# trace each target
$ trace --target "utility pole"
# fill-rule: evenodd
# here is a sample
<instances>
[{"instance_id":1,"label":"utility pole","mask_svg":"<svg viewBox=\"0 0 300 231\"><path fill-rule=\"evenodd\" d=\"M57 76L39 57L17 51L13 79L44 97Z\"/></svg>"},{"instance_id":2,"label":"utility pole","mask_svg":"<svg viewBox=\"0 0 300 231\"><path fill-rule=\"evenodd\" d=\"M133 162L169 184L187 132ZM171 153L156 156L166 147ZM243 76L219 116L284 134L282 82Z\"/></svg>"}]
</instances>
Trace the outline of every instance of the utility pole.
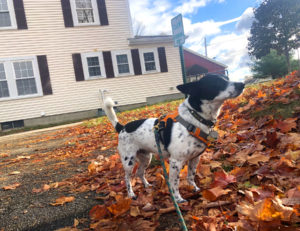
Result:
<instances>
[{"instance_id":1,"label":"utility pole","mask_svg":"<svg viewBox=\"0 0 300 231\"><path fill-rule=\"evenodd\" d=\"M300 61L299 48L297 49L298 59L298 65L299 67L298 66L299 72L300 74Z\"/></svg>"},{"instance_id":2,"label":"utility pole","mask_svg":"<svg viewBox=\"0 0 300 231\"><path fill-rule=\"evenodd\" d=\"M205 52L205 56L207 57L208 56L207 51L207 46L206 35L204 38Z\"/></svg>"}]
</instances>

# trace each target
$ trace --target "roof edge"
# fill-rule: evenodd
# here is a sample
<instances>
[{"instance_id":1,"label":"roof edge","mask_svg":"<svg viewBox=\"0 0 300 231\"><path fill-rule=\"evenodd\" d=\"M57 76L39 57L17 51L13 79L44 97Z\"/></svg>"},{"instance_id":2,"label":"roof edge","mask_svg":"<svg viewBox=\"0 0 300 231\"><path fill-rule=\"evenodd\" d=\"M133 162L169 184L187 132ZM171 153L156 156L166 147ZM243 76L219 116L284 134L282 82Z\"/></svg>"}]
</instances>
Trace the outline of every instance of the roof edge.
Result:
<instances>
[{"instance_id":1,"label":"roof edge","mask_svg":"<svg viewBox=\"0 0 300 231\"><path fill-rule=\"evenodd\" d=\"M228 68L228 66L217 61L213 59L209 58L194 51L185 47L183 47L184 51L185 49L186 51L191 53L195 55L205 59L209 61L219 65L223 67Z\"/></svg>"},{"instance_id":2,"label":"roof edge","mask_svg":"<svg viewBox=\"0 0 300 231\"><path fill-rule=\"evenodd\" d=\"M129 45L140 45L147 44L164 43L171 43L173 42L173 38L172 35L155 35L151 36L136 36L133 38L128 38Z\"/></svg>"}]
</instances>

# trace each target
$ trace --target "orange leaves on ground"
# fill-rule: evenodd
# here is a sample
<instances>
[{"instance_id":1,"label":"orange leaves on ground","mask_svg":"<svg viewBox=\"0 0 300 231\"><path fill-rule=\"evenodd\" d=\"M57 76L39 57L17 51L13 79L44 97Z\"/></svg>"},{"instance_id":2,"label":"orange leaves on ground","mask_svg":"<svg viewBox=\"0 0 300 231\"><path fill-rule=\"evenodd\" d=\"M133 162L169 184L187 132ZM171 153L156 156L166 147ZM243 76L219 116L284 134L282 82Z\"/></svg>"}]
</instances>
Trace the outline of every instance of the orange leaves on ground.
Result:
<instances>
[{"instance_id":1,"label":"orange leaves on ground","mask_svg":"<svg viewBox=\"0 0 300 231\"><path fill-rule=\"evenodd\" d=\"M63 204L71 202L76 199L75 198L75 197L72 196L68 197L63 196L58 198L57 198L55 202L56 203L50 203L50 205L54 206L65 205Z\"/></svg>"},{"instance_id":2,"label":"orange leaves on ground","mask_svg":"<svg viewBox=\"0 0 300 231\"><path fill-rule=\"evenodd\" d=\"M296 122L298 118L289 118L287 119L282 121L278 121L276 126L281 132L286 133L291 131L291 130L296 128L297 127L297 123Z\"/></svg>"},{"instance_id":3,"label":"orange leaves on ground","mask_svg":"<svg viewBox=\"0 0 300 231\"><path fill-rule=\"evenodd\" d=\"M232 175L228 174L223 170L219 171L214 173L214 180L210 186L211 188L218 187L225 188L228 184L236 182L236 177Z\"/></svg>"},{"instance_id":4,"label":"orange leaves on ground","mask_svg":"<svg viewBox=\"0 0 300 231\"><path fill-rule=\"evenodd\" d=\"M131 199L130 198L126 198L124 199L119 199L121 200L117 201L117 203L112 205L106 208L110 211L110 212L116 216L118 216L126 212L130 209L131 201Z\"/></svg>"},{"instance_id":5,"label":"orange leaves on ground","mask_svg":"<svg viewBox=\"0 0 300 231\"><path fill-rule=\"evenodd\" d=\"M257 95L258 98L262 98L266 97L266 93L263 93L262 90L259 90L257 94Z\"/></svg>"},{"instance_id":6,"label":"orange leaves on ground","mask_svg":"<svg viewBox=\"0 0 300 231\"><path fill-rule=\"evenodd\" d=\"M208 189L203 191L202 194L204 198L210 201L216 201L218 197L222 196L223 195L227 194L232 190L228 189L224 190L222 187L218 186L210 189Z\"/></svg>"},{"instance_id":7,"label":"orange leaves on ground","mask_svg":"<svg viewBox=\"0 0 300 231\"><path fill-rule=\"evenodd\" d=\"M8 154L4 153L0 153L0 158L4 158L10 156Z\"/></svg>"},{"instance_id":8,"label":"orange leaves on ground","mask_svg":"<svg viewBox=\"0 0 300 231\"><path fill-rule=\"evenodd\" d=\"M108 213L108 211L105 205L96 205L90 210L89 215L92 220L99 220L105 217Z\"/></svg>"},{"instance_id":9,"label":"orange leaves on ground","mask_svg":"<svg viewBox=\"0 0 300 231\"><path fill-rule=\"evenodd\" d=\"M2 187L4 190L13 190L17 188L22 184L18 183L14 183L14 184Z\"/></svg>"},{"instance_id":10,"label":"orange leaves on ground","mask_svg":"<svg viewBox=\"0 0 300 231\"><path fill-rule=\"evenodd\" d=\"M272 198L267 198L263 200L258 202L253 205L249 204L242 204L237 206L237 211L248 218L253 221L273 221L275 220L290 221L293 213L293 208L288 207L283 205L281 200L277 198L271 199Z\"/></svg>"}]
</instances>

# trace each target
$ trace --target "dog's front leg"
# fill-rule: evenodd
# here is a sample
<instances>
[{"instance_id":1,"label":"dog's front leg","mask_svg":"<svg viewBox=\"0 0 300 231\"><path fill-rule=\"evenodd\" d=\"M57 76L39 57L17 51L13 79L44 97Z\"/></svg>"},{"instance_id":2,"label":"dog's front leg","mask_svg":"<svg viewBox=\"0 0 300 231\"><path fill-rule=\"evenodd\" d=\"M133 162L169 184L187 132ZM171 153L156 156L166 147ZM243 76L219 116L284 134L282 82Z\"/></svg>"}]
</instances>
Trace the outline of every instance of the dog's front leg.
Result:
<instances>
[{"instance_id":1,"label":"dog's front leg","mask_svg":"<svg viewBox=\"0 0 300 231\"><path fill-rule=\"evenodd\" d=\"M178 203L180 203L187 202L181 196L179 192L179 184L180 180L179 176L180 170L181 170L184 163L185 162L174 159L170 158L170 160L169 179L172 192L173 191L175 199Z\"/></svg>"},{"instance_id":2,"label":"dog's front leg","mask_svg":"<svg viewBox=\"0 0 300 231\"><path fill-rule=\"evenodd\" d=\"M200 155L196 157L190 160L189 159L188 166L188 183L194 187L194 191L196 192L200 190L199 186L198 188L194 180L195 175L197 166L200 158Z\"/></svg>"}]
</instances>

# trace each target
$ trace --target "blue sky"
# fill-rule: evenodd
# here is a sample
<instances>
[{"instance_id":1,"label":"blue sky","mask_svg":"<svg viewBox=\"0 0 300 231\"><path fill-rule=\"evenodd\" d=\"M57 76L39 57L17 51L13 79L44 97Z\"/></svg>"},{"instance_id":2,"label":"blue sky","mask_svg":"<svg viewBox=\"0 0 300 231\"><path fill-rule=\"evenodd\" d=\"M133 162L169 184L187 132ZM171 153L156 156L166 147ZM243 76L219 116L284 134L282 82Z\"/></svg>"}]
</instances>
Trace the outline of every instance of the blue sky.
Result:
<instances>
[{"instance_id":1,"label":"blue sky","mask_svg":"<svg viewBox=\"0 0 300 231\"><path fill-rule=\"evenodd\" d=\"M253 19L253 8L257 8L261 0L166 0L129 0L131 13L133 20L134 29L138 25L143 25L143 35L171 34L171 26L170 19L180 13L183 15L183 19L185 34L189 36L184 45L185 46L201 54L205 53L204 44L204 37L207 37L208 49L208 57L213 58L222 63L228 66L229 73L229 77L234 80L243 80L246 76L251 75L249 67L250 59L247 53L247 40Z\"/></svg>"}]
</instances>

